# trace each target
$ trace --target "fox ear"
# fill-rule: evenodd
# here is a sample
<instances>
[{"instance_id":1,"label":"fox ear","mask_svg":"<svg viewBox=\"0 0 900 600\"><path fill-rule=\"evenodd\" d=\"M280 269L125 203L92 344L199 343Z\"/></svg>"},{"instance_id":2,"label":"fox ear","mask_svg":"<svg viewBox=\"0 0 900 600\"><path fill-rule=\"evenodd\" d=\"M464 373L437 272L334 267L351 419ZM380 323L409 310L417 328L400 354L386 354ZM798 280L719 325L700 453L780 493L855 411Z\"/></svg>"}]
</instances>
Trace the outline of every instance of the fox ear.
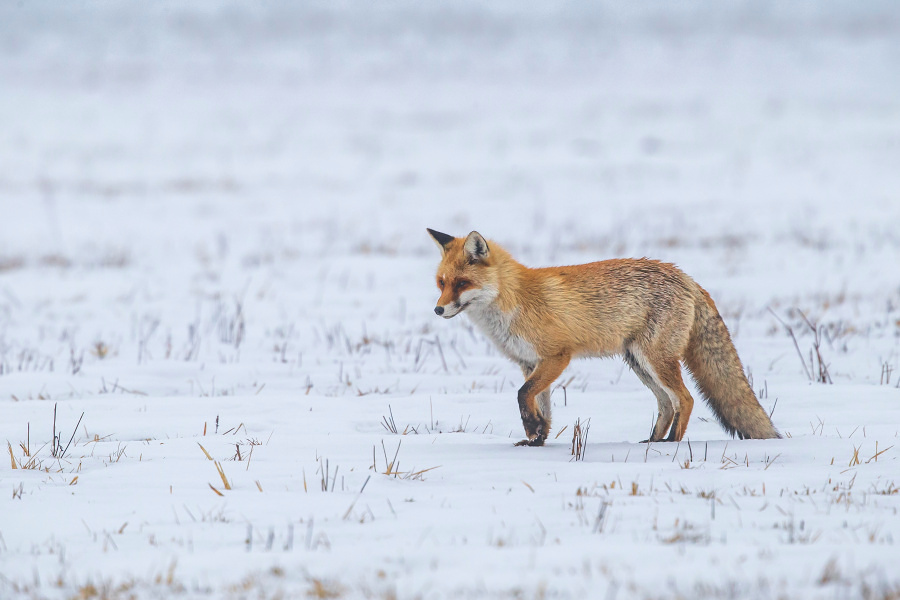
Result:
<instances>
[{"instance_id":1,"label":"fox ear","mask_svg":"<svg viewBox=\"0 0 900 600\"><path fill-rule=\"evenodd\" d=\"M443 233L427 228L427 231L434 240L438 245L441 251L442 257L446 251L448 245L455 239L453 236Z\"/></svg>"},{"instance_id":2,"label":"fox ear","mask_svg":"<svg viewBox=\"0 0 900 600\"><path fill-rule=\"evenodd\" d=\"M472 231L467 237L464 244L464 250L470 262L477 262L485 260L489 255L489 248L485 239L476 231Z\"/></svg>"}]
</instances>

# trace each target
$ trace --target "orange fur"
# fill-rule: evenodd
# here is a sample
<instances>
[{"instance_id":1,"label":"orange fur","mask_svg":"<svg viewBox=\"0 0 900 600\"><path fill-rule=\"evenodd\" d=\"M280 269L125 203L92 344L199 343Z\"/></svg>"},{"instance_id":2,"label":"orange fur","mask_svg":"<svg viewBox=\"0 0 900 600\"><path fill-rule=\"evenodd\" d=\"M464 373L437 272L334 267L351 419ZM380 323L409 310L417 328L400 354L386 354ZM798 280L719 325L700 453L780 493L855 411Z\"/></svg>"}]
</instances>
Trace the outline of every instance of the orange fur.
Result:
<instances>
[{"instance_id":1,"label":"orange fur","mask_svg":"<svg viewBox=\"0 0 900 600\"><path fill-rule=\"evenodd\" d=\"M475 232L462 239L428 230L441 249L442 257L436 277L441 294L435 312L447 319L465 311L508 357L520 365L527 378L517 397L527 437L522 443L542 445L551 427L549 387L573 358L621 355L657 398L660 413L649 440L682 440L694 402L682 380L680 364L684 361L724 429L743 438L778 438L778 433L753 394L727 330L709 294L674 265L647 259L616 259L580 265L531 269L518 263L504 249Z\"/></svg>"}]
</instances>

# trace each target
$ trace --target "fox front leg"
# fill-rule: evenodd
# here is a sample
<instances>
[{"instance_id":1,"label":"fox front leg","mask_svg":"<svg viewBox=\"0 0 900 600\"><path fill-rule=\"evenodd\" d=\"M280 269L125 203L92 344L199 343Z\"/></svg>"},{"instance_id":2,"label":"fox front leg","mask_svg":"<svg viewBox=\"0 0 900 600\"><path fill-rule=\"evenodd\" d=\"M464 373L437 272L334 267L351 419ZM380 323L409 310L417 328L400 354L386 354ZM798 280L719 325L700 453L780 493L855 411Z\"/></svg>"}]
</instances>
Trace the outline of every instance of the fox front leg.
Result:
<instances>
[{"instance_id":1,"label":"fox front leg","mask_svg":"<svg viewBox=\"0 0 900 600\"><path fill-rule=\"evenodd\" d=\"M559 377L570 361L570 354L563 353L541 360L536 366L518 392L518 404L527 438L517 443L518 446L524 445L539 446L543 445L549 433L551 420L542 414L538 401L538 397L545 393L549 394L549 387L555 379ZM549 405L549 397L545 403Z\"/></svg>"},{"instance_id":2,"label":"fox front leg","mask_svg":"<svg viewBox=\"0 0 900 600\"><path fill-rule=\"evenodd\" d=\"M532 387L527 380L526 382L520 389L518 393L518 403L521 417L527 438L514 444L517 446L532 445L530 446L539 446L543 445L549 431L550 424L540 413L537 409L534 394L530 393Z\"/></svg>"}]
</instances>

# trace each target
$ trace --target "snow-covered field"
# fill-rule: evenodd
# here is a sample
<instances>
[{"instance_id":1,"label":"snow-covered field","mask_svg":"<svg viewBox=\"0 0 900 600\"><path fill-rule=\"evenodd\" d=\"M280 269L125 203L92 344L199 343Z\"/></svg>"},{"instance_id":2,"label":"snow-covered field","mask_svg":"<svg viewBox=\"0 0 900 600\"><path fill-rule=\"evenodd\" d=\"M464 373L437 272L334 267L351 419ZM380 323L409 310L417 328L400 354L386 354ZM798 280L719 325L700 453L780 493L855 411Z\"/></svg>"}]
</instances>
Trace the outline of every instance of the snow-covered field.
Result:
<instances>
[{"instance_id":1,"label":"snow-covered field","mask_svg":"<svg viewBox=\"0 0 900 600\"><path fill-rule=\"evenodd\" d=\"M0 442L0 598L898 598L900 587L900 10L894 2L836 3L445 4L391 1L337 3L4 3L0 8ZM462 318L444 322L433 314L438 253L424 227L461 235L475 228L530 265L545 265L644 255L678 263L716 298L762 403L786 438L773 441L730 440L699 401L682 444L642 444L655 417L656 399L619 360L576 362L554 391L554 430L546 448L512 447L523 434L514 396L522 375ZM590 424L583 461L571 456L575 420ZM820 356L832 383L817 383Z\"/></svg>"}]
</instances>

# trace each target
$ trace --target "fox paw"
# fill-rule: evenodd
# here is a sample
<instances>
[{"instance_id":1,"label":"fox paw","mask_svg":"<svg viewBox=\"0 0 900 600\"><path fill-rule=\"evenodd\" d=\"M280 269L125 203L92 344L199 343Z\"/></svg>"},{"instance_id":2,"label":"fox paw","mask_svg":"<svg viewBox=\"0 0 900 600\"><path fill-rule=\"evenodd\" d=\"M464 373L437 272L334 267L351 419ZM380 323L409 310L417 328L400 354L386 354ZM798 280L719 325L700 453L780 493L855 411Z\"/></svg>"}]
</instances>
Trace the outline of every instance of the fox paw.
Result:
<instances>
[{"instance_id":1,"label":"fox paw","mask_svg":"<svg viewBox=\"0 0 900 600\"><path fill-rule=\"evenodd\" d=\"M537 436L533 438L527 438L520 441L514 444L516 446L543 446L546 438L543 436Z\"/></svg>"},{"instance_id":2,"label":"fox paw","mask_svg":"<svg viewBox=\"0 0 900 600\"><path fill-rule=\"evenodd\" d=\"M542 446L546 440L550 425L548 421L539 416L534 416L527 413L523 415L523 423L527 438L517 443L516 446Z\"/></svg>"},{"instance_id":3,"label":"fox paw","mask_svg":"<svg viewBox=\"0 0 900 600\"><path fill-rule=\"evenodd\" d=\"M550 423L541 417L535 418L531 417L522 420L527 437L531 439L538 437L546 438L550 428Z\"/></svg>"}]
</instances>

